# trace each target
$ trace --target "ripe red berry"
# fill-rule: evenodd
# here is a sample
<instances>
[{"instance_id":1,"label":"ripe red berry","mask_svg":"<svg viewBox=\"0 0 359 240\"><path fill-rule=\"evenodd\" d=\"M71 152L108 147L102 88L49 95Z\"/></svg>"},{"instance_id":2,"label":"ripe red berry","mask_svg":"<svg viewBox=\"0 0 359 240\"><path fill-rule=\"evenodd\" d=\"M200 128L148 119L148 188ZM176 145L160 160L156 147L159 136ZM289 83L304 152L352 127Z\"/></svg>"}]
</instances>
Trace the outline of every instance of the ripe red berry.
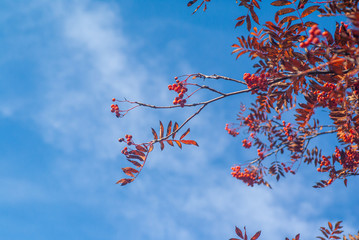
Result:
<instances>
[{"instance_id":1,"label":"ripe red berry","mask_svg":"<svg viewBox=\"0 0 359 240\"><path fill-rule=\"evenodd\" d=\"M318 29L314 31L314 35L320 35L321 34L321 30L319 29Z\"/></svg>"}]
</instances>

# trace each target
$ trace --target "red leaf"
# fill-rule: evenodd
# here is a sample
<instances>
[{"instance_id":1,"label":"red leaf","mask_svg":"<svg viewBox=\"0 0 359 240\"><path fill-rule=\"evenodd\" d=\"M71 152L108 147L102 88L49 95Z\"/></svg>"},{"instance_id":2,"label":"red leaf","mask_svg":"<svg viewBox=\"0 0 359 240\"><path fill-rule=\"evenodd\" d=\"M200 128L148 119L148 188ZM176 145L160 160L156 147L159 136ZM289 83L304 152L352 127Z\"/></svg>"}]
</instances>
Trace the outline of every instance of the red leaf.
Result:
<instances>
[{"instance_id":1,"label":"red leaf","mask_svg":"<svg viewBox=\"0 0 359 240\"><path fill-rule=\"evenodd\" d=\"M243 239L243 235L241 230L237 227L235 229L236 233L239 237Z\"/></svg>"},{"instance_id":2,"label":"red leaf","mask_svg":"<svg viewBox=\"0 0 359 240\"><path fill-rule=\"evenodd\" d=\"M149 147L148 153L149 152L151 152L152 151L154 147L153 148L153 144L152 143Z\"/></svg>"},{"instance_id":3,"label":"red leaf","mask_svg":"<svg viewBox=\"0 0 359 240\"><path fill-rule=\"evenodd\" d=\"M164 138L163 137L164 132L164 128L162 123L160 120L160 139Z\"/></svg>"},{"instance_id":4,"label":"red leaf","mask_svg":"<svg viewBox=\"0 0 359 240\"><path fill-rule=\"evenodd\" d=\"M246 18L247 26L247 30L250 31L251 27L251 21L249 16L248 14Z\"/></svg>"},{"instance_id":5,"label":"red leaf","mask_svg":"<svg viewBox=\"0 0 359 240\"><path fill-rule=\"evenodd\" d=\"M166 140L169 145L174 146L173 141L171 140Z\"/></svg>"},{"instance_id":6,"label":"red leaf","mask_svg":"<svg viewBox=\"0 0 359 240\"><path fill-rule=\"evenodd\" d=\"M189 1L187 4L188 7L192 6L196 1L197 3L197 0L191 0L193 1Z\"/></svg>"},{"instance_id":7,"label":"red leaf","mask_svg":"<svg viewBox=\"0 0 359 240\"><path fill-rule=\"evenodd\" d=\"M152 130L153 135L155 140L159 139L158 138L158 136L156 132L153 128L151 128Z\"/></svg>"},{"instance_id":8,"label":"red leaf","mask_svg":"<svg viewBox=\"0 0 359 240\"><path fill-rule=\"evenodd\" d=\"M138 155L144 157L145 157L145 154L143 152L136 150L132 150L128 153L135 155Z\"/></svg>"},{"instance_id":9,"label":"red leaf","mask_svg":"<svg viewBox=\"0 0 359 240\"><path fill-rule=\"evenodd\" d=\"M136 149L143 152L147 152L147 149L144 147L140 145L136 145Z\"/></svg>"},{"instance_id":10,"label":"red leaf","mask_svg":"<svg viewBox=\"0 0 359 240\"><path fill-rule=\"evenodd\" d=\"M181 140L190 132L190 128L188 128L184 134L180 137L180 141Z\"/></svg>"},{"instance_id":11,"label":"red leaf","mask_svg":"<svg viewBox=\"0 0 359 240\"><path fill-rule=\"evenodd\" d=\"M282 6L289 5L292 3L290 1L284 0L277 0L279 1L275 1L271 3L271 5L276 6Z\"/></svg>"},{"instance_id":12,"label":"red leaf","mask_svg":"<svg viewBox=\"0 0 359 240\"><path fill-rule=\"evenodd\" d=\"M160 141L160 146L161 152L164 148L164 144L163 141Z\"/></svg>"},{"instance_id":13,"label":"red leaf","mask_svg":"<svg viewBox=\"0 0 359 240\"><path fill-rule=\"evenodd\" d=\"M288 16L284 18L279 22L282 23L283 23L296 20L299 19L297 16Z\"/></svg>"},{"instance_id":14,"label":"red leaf","mask_svg":"<svg viewBox=\"0 0 359 240\"><path fill-rule=\"evenodd\" d=\"M237 57L235 58L237 59L242 55L250 51L248 50L243 50L242 52L238 53ZM233 53L237 50L235 50L231 53Z\"/></svg>"},{"instance_id":15,"label":"red leaf","mask_svg":"<svg viewBox=\"0 0 359 240\"><path fill-rule=\"evenodd\" d=\"M239 21L238 21L236 25L234 26L236 27L240 27L238 26L244 25L242 24L246 21L245 20L241 20Z\"/></svg>"},{"instance_id":16,"label":"red leaf","mask_svg":"<svg viewBox=\"0 0 359 240\"><path fill-rule=\"evenodd\" d=\"M129 155L128 154L127 159L136 159L142 161L146 160L145 159L145 157L137 155Z\"/></svg>"},{"instance_id":17,"label":"red leaf","mask_svg":"<svg viewBox=\"0 0 359 240\"><path fill-rule=\"evenodd\" d=\"M196 141L192 140L181 140L181 142L185 144L199 146Z\"/></svg>"},{"instance_id":18,"label":"red leaf","mask_svg":"<svg viewBox=\"0 0 359 240\"><path fill-rule=\"evenodd\" d=\"M319 5L313 5L315 6L311 6L304 10L301 15L301 18L303 18L307 16L315 11L319 8Z\"/></svg>"},{"instance_id":19,"label":"red leaf","mask_svg":"<svg viewBox=\"0 0 359 240\"><path fill-rule=\"evenodd\" d=\"M123 172L127 175L133 177L134 177L134 174L132 173L138 173L138 170L134 169L130 167L125 167L127 168L122 168Z\"/></svg>"},{"instance_id":20,"label":"red leaf","mask_svg":"<svg viewBox=\"0 0 359 240\"><path fill-rule=\"evenodd\" d=\"M178 147L182 148L182 146L181 142L177 140L173 140L178 146Z\"/></svg>"},{"instance_id":21,"label":"red leaf","mask_svg":"<svg viewBox=\"0 0 359 240\"><path fill-rule=\"evenodd\" d=\"M251 239L251 240L255 240L259 238L258 237L261 235L261 231L258 231Z\"/></svg>"},{"instance_id":22,"label":"red leaf","mask_svg":"<svg viewBox=\"0 0 359 240\"><path fill-rule=\"evenodd\" d=\"M295 240L299 240L300 238L300 234L297 234L295 238Z\"/></svg>"},{"instance_id":23,"label":"red leaf","mask_svg":"<svg viewBox=\"0 0 359 240\"><path fill-rule=\"evenodd\" d=\"M290 13L295 11L295 9L291 8L285 8L283 9L282 9L276 12L277 15L282 15Z\"/></svg>"},{"instance_id":24,"label":"red leaf","mask_svg":"<svg viewBox=\"0 0 359 240\"><path fill-rule=\"evenodd\" d=\"M175 132L177 131L178 127L179 127L177 122L176 121L173 128L173 132ZM174 133L172 136L173 140L175 137L176 133Z\"/></svg>"},{"instance_id":25,"label":"red leaf","mask_svg":"<svg viewBox=\"0 0 359 240\"><path fill-rule=\"evenodd\" d=\"M333 226L331 222L328 222L328 225L331 231L333 230Z\"/></svg>"},{"instance_id":26,"label":"red leaf","mask_svg":"<svg viewBox=\"0 0 359 240\"><path fill-rule=\"evenodd\" d=\"M127 179L123 178L125 179L121 179L115 183L117 184L121 183L121 186L123 186L127 184L132 182L134 179Z\"/></svg>"},{"instance_id":27,"label":"red leaf","mask_svg":"<svg viewBox=\"0 0 359 240\"><path fill-rule=\"evenodd\" d=\"M171 133L172 125L172 121L170 121L168 125L167 130L166 136L170 135Z\"/></svg>"},{"instance_id":28,"label":"red leaf","mask_svg":"<svg viewBox=\"0 0 359 240\"><path fill-rule=\"evenodd\" d=\"M257 15L253 9L252 7L250 10L250 11L252 19L258 24L259 24L259 20Z\"/></svg>"},{"instance_id":29,"label":"red leaf","mask_svg":"<svg viewBox=\"0 0 359 240\"><path fill-rule=\"evenodd\" d=\"M142 167L142 164L139 163L135 161L127 159L129 161L137 167Z\"/></svg>"},{"instance_id":30,"label":"red leaf","mask_svg":"<svg viewBox=\"0 0 359 240\"><path fill-rule=\"evenodd\" d=\"M338 221L335 225L335 229L339 229L343 227L339 225L343 222L342 221Z\"/></svg>"},{"instance_id":31,"label":"red leaf","mask_svg":"<svg viewBox=\"0 0 359 240\"><path fill-rule=\"evenodd\" d=\"M256 0L252 0L252 2L259 10L260 8L260 7L257 1Z\"/></svg>"}]
</instances>

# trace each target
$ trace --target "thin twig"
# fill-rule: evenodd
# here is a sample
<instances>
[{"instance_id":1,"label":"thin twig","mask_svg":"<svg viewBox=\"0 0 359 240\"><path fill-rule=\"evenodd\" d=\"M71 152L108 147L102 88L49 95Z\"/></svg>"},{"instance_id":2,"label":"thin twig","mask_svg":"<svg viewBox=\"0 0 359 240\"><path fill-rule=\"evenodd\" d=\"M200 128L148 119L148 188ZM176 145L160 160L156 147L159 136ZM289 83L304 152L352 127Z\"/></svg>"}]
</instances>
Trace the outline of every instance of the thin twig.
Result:
<instances>
[{"instance_id":1,"label":"thin twig","mask_svg":"<svg viewBox=\"0 0 359 240\"><path fill-rule=\"evenodd\" d=\"M205 85L193 84L189 84L192 85L196 86L202 89L207 89L214 92L219 94L221 95L225 95L225 93L223 93L217 90Z\"/></svg>"},{"instance_id":2,"label":"thin twig","mask_svg":"<svg viewBox=\"0 0 359 240\"><path fill-rule=\"evenodd\" d=\"M210 79L214 79L218 80L221 79L229 81L231 81L242 84L247 85L245 81L241 81L236 79L227 77L214 74L212 75L207 75L200 73L196 73L198 74L193 74L197 77L207 79L207 78Z\"/></svg>"}]
</instances>

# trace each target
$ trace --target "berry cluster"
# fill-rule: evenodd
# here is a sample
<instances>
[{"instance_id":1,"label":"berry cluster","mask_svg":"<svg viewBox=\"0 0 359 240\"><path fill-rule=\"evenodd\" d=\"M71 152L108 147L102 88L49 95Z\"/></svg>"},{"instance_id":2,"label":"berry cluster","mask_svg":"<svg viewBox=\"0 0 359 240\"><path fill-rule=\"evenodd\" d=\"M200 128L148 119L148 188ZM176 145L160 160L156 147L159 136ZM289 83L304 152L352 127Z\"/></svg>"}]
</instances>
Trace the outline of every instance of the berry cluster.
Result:
<instances>
[{"instance_id":1,"label":"berry cluster","mask_svg":"<svg viewBox=\"0 0 359 240\"><path fill-rule=\"evenodd\" d=\"M229 124L226 124L225 129L228 133L234 137L236 137L238 135L240 134L234 129L230 129L229 127Z\"/></svg>"},{"instance_id":2,"label":"berry cluster","mask_svg":"<svg viewBox=\"0 0 359 240\"><path fill-rule=\"evenodd\" d=\"M345 154L344 158L340 159L339 163L344 167L342 168L348 169L352 172L358 171L359 165L359 152L351 147L345 152Z\"/></svg>"},{"instance_id":3,"label":"berry cluster","mask_svg":"<svg viewBox=\"0 0 359 240\"><path fill-rule=\"evenodd\" d=\"M320 29L318 29L318 25L313 25L311 29L309 31L310 36L309 37L305 42L300 43L300 47L304 48L308 47L311 43L316 44L320 43L319 42L319 40L318 36L323 35L323 36L327 36L329 34L326 32L322 33Z\"/></svg>"},{"instance_id":4,"label":"berry cluster","mask_svg":"<svg viewBox=\"0 0 359 240\"><path fill-rule=\"evenodd\" d=\"M123 154L127 156L128 154L129 156L128 148L126 147L120 152Z\"/></svg>"},{"instance_id":5,"label":"berry cluster","mask_svg":"<svg viewBox=\"0 0 359 240\"><path fill-rule=\"evenodd\" d=\"M132 135L128 135L126 134L125 136L127 145L132 145L133 143L132 139ZM124 138L121 138L117 141L122 142L126 141L125 140Z\"/></svg>"},{"instance_id":6,"label":"berry cluster","mask_svg":"<svg viewBox=\"0 0 359 240\"><path fill-rule=\"evenodd\" d=\"M248 170L246 167L242 173L241 170L241 166L236 166L231 168L232 170L232 171L231 175L237 179L241 180L249 186L253 187L255 183L256 184L261 184L262 182L262 176L259 176L258 171L255 169Z\"/></svg>"},{"instance_id":7,"label":"berry cluster","mask_svg":"<svg viewBox=\"0 0 359 240\"><path fill-rule=\"evenodd\" d=\"M357 139L357 135L355 131L353 130L355 129L351 129L350 128L349 133L347 133L342 136L342 140L347 143L355 143L353 142Z\"/></svg>"},{"instance_id":8,"label":"berry cluster","mask_svg":"<svg viewBox=\"0 0 359 240\"><path fill-rule=\"evenodd\" d=\"M257 153L259 158L262 160L264 159L264 152L263 152L259 149L257 149Z\"/></svg>"},{"instance_id":9,"label":"berry cluster","mask_svg":"<svg viewBox=\"0 0 359 240\"><path fill-rule=\"evenodd\" d=\"M112 104L111 107L111 112L116 114L116 117L121 117L120 110L119 111L119 106L116 104Z\"/></svg>"},{"instance_id":10,"label":"berry cluster","mask_svg":"<svg viewBox=\"0 0 359 240\"><path fill-rule=\"evenodd\" d=\"M259 121L261 120L256 119L255 115L252 113L250 114L246 117L244 119L243 123L248 126L249 130L250 131L254 132L258 132L260 128L260 126L259 126L261 122Z\"/></svg>"},{"instance_id":11,"label":"berry cluster","mask_svg":"<svg viewBox=\"0 0 359 240\"><path fill-rule=\"evenodd\" d=\"M174 99L173 104L175 105L179 104L183 108L186 102L186 99L183 99L184 95L188 90L185 86L186 85L186 81L182 81L180 82L177 77L175 77L176 83L171 85L168 85L168 89L171 91L172 90L178 93L178 96Z\"/></svg>"},{"instance_id":12,"label":"berry cluster","mask_svg":"<svg viewBox=\"0 0 359 240\"><path fill-rule=\"evenodd\" d=\"M325 107L329 106L330 107L334 107L343 102L343 98L341 97L333 97L337 95L334 92L336 88L336 85L331 83L326 83L322 86L329 89L329 91L323 91L317 90L313 92L316 96L317 94L317 101L321 106Z\"/></svg>"},{"instance_id":13,"label":"berry cluster","mask_svg":"<svg viewBox=\"0 0 359 240\"><path fill-rule=\"evenodd\" d=\"M330 160L329 162L330 157L322 156L322 161L320 161L320 167L316 170L319 172L327 172L334 167L331 166Z\"/></svg>"},{"instance_id":14,"label":"berry cluster","mask_svg":"<svg viewBox=\"0 0 359 240\"><path fill-rule=\"evenodd\" d=\"M249 89L250 88L256 88L256 87L263 91L266 91L268 86L268 82L267 77L269 77L269 73L263 73L259 75L261 76L256 76L255 74L245 73L243 77ZM258 90L259 89L255 89L251 92L255 94Z\"/></svg>"},{"instance_id":15,"label":"berry cluster","mask_svg":"<svg viewBox=\"0 0 359 240\"><path fill-rule=\"evenodd\" d=\"M298 135L292 130L291 123L289 123L286 125L285 121L282 121L283 126L284 126L283 128L284 132L287 137L288 141L291 141L289 142L293 141L293 139Z\"/></svg>"},{"instance_id":16,"label":"berry cluster","mask_svg":"<svg viewBox=\"0 0 359 240\"><path fill-rule=\"evenodd\" d=\"M340 159L341 155L340 151L338 147L336 147L335 150L335 157L338 159Z\"/></svg>"},{"instance_id":17,"label":"berry cluster","mask_svg":"<svg viewBox=\"0 0 359 240\"><path fill-rule=\"evenodd\" d=\"M132 135L127 135L126 133L125 138L119 138L118 141L121 142L126 142L128 146L133 145L134 145L134 143L132 139ZM127 156L130 154L132 153L128 151L130 150L126 147L120 152L123 154Z\"/></svg>"},{"instance_id":18,"label":"berry cluster","mask_svg":"<svg viewBox=\"0 0 359 240\"><path fill-rule=\"evenodd\" d=\"M252 146L252 143L246 139L245 138L242 142L242 145L243 147L248 149L249 148Z\"/></svg>"}]
</instances>

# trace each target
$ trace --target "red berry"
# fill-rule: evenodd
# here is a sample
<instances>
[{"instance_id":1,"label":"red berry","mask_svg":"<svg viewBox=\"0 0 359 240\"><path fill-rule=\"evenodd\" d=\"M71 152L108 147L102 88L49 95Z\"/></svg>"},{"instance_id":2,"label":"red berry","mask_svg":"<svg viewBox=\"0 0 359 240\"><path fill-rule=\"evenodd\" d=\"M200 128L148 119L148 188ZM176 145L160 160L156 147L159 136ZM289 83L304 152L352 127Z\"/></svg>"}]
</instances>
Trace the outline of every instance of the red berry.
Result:
<instances>
[{"instance_id":1,"label":"red berry","mask_svg":"<svg viewBox=\"0 0 359 240\"><path fill-rule=\"evenodd\" d=\"M314 35L320 35L321 34L321 30L320 29L316 29L318 30L315 30Z\"/></svg>"}]
</instances>

